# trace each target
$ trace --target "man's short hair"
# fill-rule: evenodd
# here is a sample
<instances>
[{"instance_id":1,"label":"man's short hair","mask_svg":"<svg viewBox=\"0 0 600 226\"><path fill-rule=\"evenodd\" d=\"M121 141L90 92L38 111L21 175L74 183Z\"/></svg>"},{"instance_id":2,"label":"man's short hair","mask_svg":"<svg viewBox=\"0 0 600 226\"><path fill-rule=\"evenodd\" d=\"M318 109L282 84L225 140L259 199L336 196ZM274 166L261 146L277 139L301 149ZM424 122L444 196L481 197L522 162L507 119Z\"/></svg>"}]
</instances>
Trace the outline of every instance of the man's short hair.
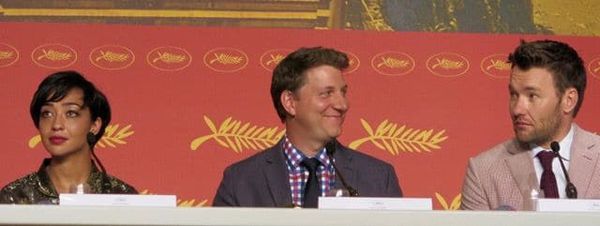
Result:
<instances>
[{"instance_id":1,"label":"man's short hair","mask_svg":"<svg viewBox=\"0 0 600 226\"><path fill-rule=\"evenodd\" d=\"M291 53L282 60L273 71L272 81L270 90L273 103L278 115L282 122L284 122L286 118L287 112L283 106L280 98L282 93L287 90L293 92L295 92L304 85L306 79L305 72L309 69L324 65L331 66L339 70L343 70L349 67L349 61L346 54L334 49L319 47L315 47L311 48L301 48Z\"/></svg>"},{"instance_id":2,"label":"man's short hair","mask_svg":"<svg viewBox=\"0 0 600 226\"><path fill-rule=\"evenodd\" d=\"M578 93L578 101L573 112L573 117L576 116L583 102L586 85L586 72L583 61L575 50L566 43L550 40L542 40L527 42L522 40L519 46L509 55L508 60L512 65L512 68L517 67L522 70L528 70L535 67L549 70L552 74L556 90L559 97L565 92L567 88L575 88Z\"/></svg>"}]
</instances>

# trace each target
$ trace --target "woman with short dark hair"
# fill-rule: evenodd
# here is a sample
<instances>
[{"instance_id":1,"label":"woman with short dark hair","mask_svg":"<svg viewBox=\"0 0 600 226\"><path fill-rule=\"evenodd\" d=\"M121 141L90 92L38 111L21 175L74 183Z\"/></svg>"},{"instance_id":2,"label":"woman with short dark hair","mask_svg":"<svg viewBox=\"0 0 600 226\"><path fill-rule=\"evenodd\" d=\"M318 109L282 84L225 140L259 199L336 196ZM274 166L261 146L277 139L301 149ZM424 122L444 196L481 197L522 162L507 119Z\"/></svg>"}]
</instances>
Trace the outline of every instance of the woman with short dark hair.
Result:
<instances>
[{"instance_id":1,"label":"woman with short dark hair","mask_svg":"<svg viewBox=\"0 0 600 226\"><path fill-rule=\"evenodd\" d=\"M128 184L116 178L106 174L104 168L94 153L93 149L95 145L102 137L107 126L111 119L110 105L105 95L79 73L74 71L62 71L50 75L43 80L34 95L30 107L30 113L34 123L41 137L41 142L51 157L44 160L38 171L21 178L3 187L0 193L0 203L25 204L58 204L58 193L71 193L84 190L89 193L137 194L136 189Z\"/></svg>"}]
</instances>

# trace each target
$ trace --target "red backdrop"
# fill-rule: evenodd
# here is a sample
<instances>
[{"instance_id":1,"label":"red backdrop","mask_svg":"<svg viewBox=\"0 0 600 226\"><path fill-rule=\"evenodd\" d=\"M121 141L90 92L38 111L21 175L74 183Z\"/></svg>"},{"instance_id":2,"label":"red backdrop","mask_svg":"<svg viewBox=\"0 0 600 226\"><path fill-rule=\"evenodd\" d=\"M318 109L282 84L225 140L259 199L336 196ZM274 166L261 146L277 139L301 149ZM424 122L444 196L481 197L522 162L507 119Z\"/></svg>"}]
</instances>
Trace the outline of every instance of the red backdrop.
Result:
<instances>
[{"instance_id":1,"label":"red backdrop","mask_svg":"<svg viewBox=\"0 0 600 226\"><path fill-rule=\"evenodd\" d=\"M0 117L2 149L0 153L0 185L36 170L46 153L36 138L37 133L28 112L31 97L42 78L55 71L69 69L81 71L108 95L113 111L111 128L96 150L110 173L127 181L146 193L178 195L184 206L202 206L210 203L226 166L253 154L277 140L283 129L270 100L269 90L272 67L288 52L303 46L323 46L336 48L348 52L352 58L352 66L346 77L349 87L350 108L340 142L394 164L405 195L409 197L432 197L436 209L454 209L468 158L512 136L508 112L507 77L510 71L504 61L521 39L530 40L548 38L564 41L576 48L584 59L588 68L588 88L582 109L576 121L583 127L594 132L600 132L599 108L600 51L599 38L582 37L420 33L263 29L57 24L0 23Z\"/></svg>"}]
</instances>

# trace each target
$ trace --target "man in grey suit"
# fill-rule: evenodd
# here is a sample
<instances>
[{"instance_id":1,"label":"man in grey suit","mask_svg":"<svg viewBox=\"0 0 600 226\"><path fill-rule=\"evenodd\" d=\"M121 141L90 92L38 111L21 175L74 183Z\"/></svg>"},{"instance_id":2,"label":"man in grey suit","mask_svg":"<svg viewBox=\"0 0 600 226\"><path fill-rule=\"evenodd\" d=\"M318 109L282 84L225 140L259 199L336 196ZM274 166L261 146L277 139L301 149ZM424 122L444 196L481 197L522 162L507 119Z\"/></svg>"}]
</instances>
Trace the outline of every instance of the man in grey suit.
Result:
<instances>
[{"instance_id":1,"label":"man in grey suit","mask_svg":"<svg viewBox=\"0 0 600 226\"><path fill-rule=\"evenodd\" d=\"M564 43L548 40L541 41L523 42L509 56L509 61L512 65L509 87L510 98L509 107L515 138L502 143L483 153L469 160L468 166L462 190L462 209L477 210L535 210L532 199L539 198L565 198L578 195L579 198L600 198L600 166L598 162L600 151L600 136L586 131L573 122L582 104L586 85L586 72L582 60L574 49ZM567 176L563 173L558 157L563 160L568 171ZM569 182L568 175L577 191L567 189ZM559 153L553 152L552 149L559 149Z\"/></svg>"},{"instance_id":2,"label":"man in grey suit","mask_svg":"<svg viewBox=\"0 0 600 226\"><path fill-rule=\"evenodd\" d=\"M341 132L346 112L349 108L346 94L348 87L341 72L349 66L347 55L334 49L317 47L297 49L280 62L273 72L271 87L271 97L278 115L286 128L286 135L274 146L226 168L220 185L213 202L213 206L274 207L317 207L317 198L339 189L345 189L354 195L370 197L401 197L402 195L394 169L390 164L342 146L334 140Z\"/></svg>"}]
</instances>

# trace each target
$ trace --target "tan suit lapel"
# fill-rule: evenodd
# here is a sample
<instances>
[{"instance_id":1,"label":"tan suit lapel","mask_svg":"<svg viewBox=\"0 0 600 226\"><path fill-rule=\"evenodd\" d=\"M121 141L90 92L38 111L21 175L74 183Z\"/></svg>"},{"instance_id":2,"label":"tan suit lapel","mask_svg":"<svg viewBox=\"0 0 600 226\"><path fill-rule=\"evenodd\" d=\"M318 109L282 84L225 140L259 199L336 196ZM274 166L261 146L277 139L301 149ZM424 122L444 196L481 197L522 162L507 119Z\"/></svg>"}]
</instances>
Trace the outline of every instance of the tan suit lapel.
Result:
<instances>
[{"instance_id":1,"label":"tan suit lapel","mask_svg":"<svg viewBox=\"0 0 600 226\"><path fill-rule=\"evenodd\" d=\"M599 158L598 153L595 149L596 145L587 138L587 133L577 126L575 124L575 130L573 140L571 147L571 157L568 171L572 181L576 187L578 192L578 198L582 198L587 196L590 184L593 180L595 169Z\"/></svg>"},{"instance_id":2,"label":"tan suit lapel","mask_svg":"<svg viewBox=\"0 0 600 226\"><path fill-rule=\"evenodd\" d=\"M532 203L525 200L530 200L531 196L531 191L534 190L539 191L539 186L533 165L532 158L529 150L525 148L518 144L518 142L514 141L509 145L507 149L513 155L510 157L505 159L506 164L510 171L512 177L517 185L523 200L519 200L523 203L522 209L527 210L533 209Z\"/></svg>"}]
</instances>

